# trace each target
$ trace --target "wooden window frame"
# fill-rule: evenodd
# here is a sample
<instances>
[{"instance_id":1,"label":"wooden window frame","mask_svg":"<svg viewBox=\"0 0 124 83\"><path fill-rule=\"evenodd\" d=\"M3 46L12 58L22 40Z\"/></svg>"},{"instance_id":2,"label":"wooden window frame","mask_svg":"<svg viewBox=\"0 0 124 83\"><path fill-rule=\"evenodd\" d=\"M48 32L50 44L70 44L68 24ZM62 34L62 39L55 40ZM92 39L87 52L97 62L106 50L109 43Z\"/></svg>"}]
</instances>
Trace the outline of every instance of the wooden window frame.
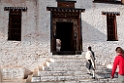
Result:
<instances>
[{"instance_id":1,"label":"wooden window frame","mask_svg":"<svg viewBox=\"0 0 124 83\"><path fill-rule=\"evenodd\" d=\"M107 23L107 41L118 41L117 33L117 29L116 16L121 14L117 12L102 12L103 15L106 15Z\"/></svg>"},{"instance_id":2,"label":"wooden window frame","mask_svg":"<svg viewBox=\"0 0 124 83\"><path fill-rule=\"evenodd\" d=\"M114 4L124 4L124 0L119 1L117 0L95 0L92 2L97 3L101 3Z\"/></svg>"},{"instance_id":3,"label":"wooden window frame","mask_svg":"<svg viewBox=\"0 0 124 83\"><path fill-rule=\"evenodd\" d=\"M8 32L8 40L17 41L21 41L21 25L22 23L21 22L22 18L21 20L22 16L22 11L27 11L27 7L4 7L4 11L9 11L9 19Z\"/></svg>"},{"instance_id":4,"label":"wooden window frame","mask_svg":"<svg viewBox=\"0 0 124 83\"><path fill-rule=\"evenodd\" d=\"M107 41L117 41L118 40L117 35L117 31L116 20L116 16L115 15L113 16L111 15L107 15Z\"/></svg>"}]
</instances>

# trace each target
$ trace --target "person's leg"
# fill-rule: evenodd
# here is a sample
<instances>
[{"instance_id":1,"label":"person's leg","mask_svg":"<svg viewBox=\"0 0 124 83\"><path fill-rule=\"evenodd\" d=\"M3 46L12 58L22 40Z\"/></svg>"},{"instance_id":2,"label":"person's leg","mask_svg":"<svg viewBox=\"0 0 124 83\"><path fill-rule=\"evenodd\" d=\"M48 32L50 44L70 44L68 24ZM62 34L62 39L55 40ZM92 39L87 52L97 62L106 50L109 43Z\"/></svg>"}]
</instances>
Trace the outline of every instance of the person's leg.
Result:
<instances>
[{"instance_id":1,"label":"person's leg","mask_svg":"<svg viewBox=\"0 0 124 83\"><path fill-rule=\"evenodd\" d=\"M87 68L86 67L88 74L91 74L90 70Z\"/></svg>"},{"instance_id":2,"label":"person's leg","mask_svg":"<svg viewBox=\"0 0 124 83\"><path fill-rule=\"evenodd\" d=\"M86 74L91 74L90 69L90 64L89 59L87 63L86 61L86 69L88 73Z\"/></svg>"},{"instance_id":3,"label":"person's leg","mask_svg":"<svg viewBox=\"0 0 124 83\"><path fill-rule=\"evenodd\" d=\"M95 70L92 70L92 75L93 73L92 78L95 79Z\"/></svg>"},{"instance_id":4,"label":"person's leg","mask_svg":"<svg viewBox=\"0 0 124 83\"><path fill-rule=\"evenodd\" d=\"M91 62L91 66L92 74L92 79L95 79L95 70Z\"/></svg>"},{"instance_id":5,"label":"person's leg","mask_svg":"<svg viewBox=\"0 0 124 83\"><path fill-rule=\"evenodd\" d=\"M87 60L89 61L89 70L90 70L92 65L91 60Z\"/></svg>"}]
</instances>

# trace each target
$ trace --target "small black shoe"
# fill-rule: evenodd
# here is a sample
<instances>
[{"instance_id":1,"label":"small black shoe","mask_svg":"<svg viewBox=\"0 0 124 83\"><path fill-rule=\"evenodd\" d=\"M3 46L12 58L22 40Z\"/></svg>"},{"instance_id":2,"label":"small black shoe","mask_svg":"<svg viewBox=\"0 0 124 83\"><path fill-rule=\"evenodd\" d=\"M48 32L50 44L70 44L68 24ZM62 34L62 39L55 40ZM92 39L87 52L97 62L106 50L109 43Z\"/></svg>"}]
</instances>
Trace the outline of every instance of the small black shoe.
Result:
<instances>
[{"instance_id":1,"label":"small black shoe","mask_svg":"<svg viewBox=\"0 0 124 83\"><path fill-rule=\"evenodd\" d=\"M92 77L92 79L95 79L95 77Z\"/></svg>"},{"instance_id":2,"label":"small black shoe","mask_svg":"<svg viewBox=\"0 0 124 83\"><path fill-rule=\"evenodd\" d=\"M93 74L90 73L91 77Z\"/></svg>"},{"instance_id":3,"label":"small black shoe","mask_svg":"<svg viewBox=\"0 0 124 83\"><path fill-rule=\"evenodd\" d=\"M87 73L87 74L92 75L91 73Z\"/></svg>"}]
</instances>

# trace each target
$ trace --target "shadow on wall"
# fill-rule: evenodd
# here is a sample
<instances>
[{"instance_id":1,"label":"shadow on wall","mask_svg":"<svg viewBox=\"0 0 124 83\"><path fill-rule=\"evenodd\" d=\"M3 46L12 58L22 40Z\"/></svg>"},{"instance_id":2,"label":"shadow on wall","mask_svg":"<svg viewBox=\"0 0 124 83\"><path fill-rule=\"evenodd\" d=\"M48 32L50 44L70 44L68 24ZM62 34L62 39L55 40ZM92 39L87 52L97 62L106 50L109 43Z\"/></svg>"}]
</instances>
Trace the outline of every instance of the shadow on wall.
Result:
<instances>
[{"instance_id":1,"label":"shadow on wall","mask_svg":"<svg viewBox=\"0 0 124 83\"><path fill-rule=\"evenodd\" d=\"M82 27L82 34L83 42L94 42L92 41L99 42L105 42L106 40L106 35L100 31L95 27L89 24L83 20L82 21L82 25L81 23ZM103 27L101 28L105 28L107 27Z\"/></svg>"}]
</instances>

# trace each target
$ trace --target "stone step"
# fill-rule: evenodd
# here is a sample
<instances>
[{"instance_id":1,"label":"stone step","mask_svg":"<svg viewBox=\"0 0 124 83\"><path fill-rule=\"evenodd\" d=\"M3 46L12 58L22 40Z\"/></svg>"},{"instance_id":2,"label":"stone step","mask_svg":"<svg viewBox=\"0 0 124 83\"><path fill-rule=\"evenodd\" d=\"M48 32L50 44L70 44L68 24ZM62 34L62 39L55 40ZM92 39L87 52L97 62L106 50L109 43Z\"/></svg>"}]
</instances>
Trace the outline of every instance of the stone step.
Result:
<instances>
[{"instance_id":1,"label":"stone step","mask_svg":"<svg viewBox=\"0 0 124 83\"><path fill-rule=\"evenodd\" d=\"M54 67L67 67L69 66L74 67L72 66L76 67L78 66L81 67L86 67L86 62L83 63L83 62L79 63L51 63L50 62L49 67L51 66ZM101 69L102 68L103 69L107 68L106 65L102 65L98 63L95 64L98 69L100 68Z\"/></svg>"},{"instance_id":2,"label":"stone step","mask_svg":"<svg viewBox=\"0 0 124 83\"><path fill-rule=\"evenodd\" d=\"M33 73L32 80L31 78L32 83L93 83L91 82L96 83L107 83L109 82L114 83L117 81L115 80L116 81L110 79L111 69L108 69L104 66L103 66L97 62L96 66L97 68L95 72L96 72L96 78L95 80L91 79L93 77L91 76L87 74L86 75L87 71L85 65L86 63L85 56L58 56L60 57L56 56L52 56L54 57L50 57L55 61L54 63L50 63L50 66L49 67L45 67L45 70L43 71L38 71L38 73L34 74ZM117 77L117 76L118 75L114 76Z\"/></svg>"},{"instance_id":3,"label":"stone step","mask_svg":"<svg viewBox=\"0 0 124 83\"><path fill-rule=\"evenodd\" d=\"M55 62L66 62L64 63L69 62L78 62L76 63L80 62L78 63L82 62L85 62L87 60L84 58L75 58L71 59L65 58L61 59L63 58L55 59L53 58ZM98 61L96 58L96 63Z\"/></svg>"},{"instance_id":4,"label":"stone step","mask_svg":"<svg viewBox=\"0 0 124 83\"><path fill-rule=\"evenodd\" d=\"M83 58L75 58L71 59L65 58L62 58L58 59L53 59L56 61L66 61L64 62L69 61L85 61L87 59Z\"/></svg>"},{"instance_id":5,"label":"stone step","mask_svg":"<svg viewBox=\"0 0 124 83\"><path fill-rule=\"evenodd\" d=\"M78 80L74 78L76 77L74 76L81 76L78 78L80 79L80 77L83 78L85 79L90 77L87 73L87 71L85 70L83 71L39 71L38 75L39 74L40 75L34 76L33 75L34 81L36 78L36 81L39 80L37 81L41 80L41 77L44 81L44 79L48 79L45 81L51 81L51 80L51 79L55 79L56 80L52 80L53 81L55 81L60 78L61 79L65 80L67 76L67 78L70 77L75 79L73 80ZM96 78L100 79L109 78L110 78L111 72L106 71L102 71L98 70L100 71L95 71L96 75L95 73ZM117 77L117 74L115 74L115 77ZM62 77L64 78L61 78Z\"/></svg>"},{"instance_id":6,"label":"stone step","mask_svg":"<svg viewBox=\"0 0 124 83\"><path fill-rule=\"evenodd\" d=\"M80 74L82 75L77 74L79 75L58 75L60 76L56 75L53 75L49 76L51 75L47 76L42 75L44 76L33 76L32 79L33 82L48 81L64 81L62 80L67 81L76 80L87 79L91 79L92 76L85 73ZM110 75L112 74L108 73L97 73L96 71L95 77L98 79L105 79L110 78ZM117 75L115 74L116 79L117 77Z\"/></svg>"},{"instance_id":7,"label":"stone step","mask_svg":"<svg viewBox=\"0 0 124 83\"><path fill-rule=\"evenodd\" d=\"M74 66L62 67L57 67L49 66L51 67L46 67L45 70L50 71L65 71L63 70L68 71L66 70L71 71L75 71L73 70L77 71L76 70L78 71L83 70L81 71L85 70L85 68L80 66Z\"/></svg>"},{"instance_id":8,"label":"stone step","mask_svg":"<svg viewBox=\"0 0 124 83\"><path fill-rule=\"evenodd\" d=\"M115 80L117 80L117 77L116 79L112 79L108 78L109 79L94 79L96 80L90 79L80 80L79 83L119 83Z\"/></svg>"},{"instance_id":9,"label":"stone step","mask_svg":"<svg viewBox=\"0 0 124 83\"><path fill-rule=\"evenodd\" d=\"M56 76L60 76L73 75L84 75L88 72L85 70L83 71L40 71L38 72L38 76L53 76L51 75ZM101 73L101 75L105 74L109 74L110 76L111 72L105 71L98 70L100 71L96 70L96 72L95 70L96 74L100 75Z\"/></svg>"},{"instance_id":10,"label":"stone step","mask_svg":"<svg viewBox=\"0 0 124 83\"><path fill-rule=\"evenodd\" d=\"M83 68L87 67L86 66L85 62L84 64L76 64L72 65L68 64L64 65L66 64L58 65L60 64L52 65L48 66L50 67L46 67L44 68L48 69L61 68L66 68L64 67L70 68L74 68L75 67L80 68L78 67ZM96 65L96 69L107 70L108 70L108 68L104 66ZM111 70L111 69L110 68L110 70Z\"/></svg>"},{"instance_id":11,"label":"stone step","mask_svg":"<svg viewBox=\"0 0 124 83\"><path fill-rule=\"evenodd\" d=\"M86 68L85 66L55 66L57 67L53 66L49 66L51 67L45 67L45 70L48 71L77 71L75 70L79 71L83 71L87 69ZM111 69L104 68L99 66L96 66L96 70L108 71L111 72Z\"/></svg>"},{"instance_id":12,"label":"stone step","mask_svg":"<svg viewBox=\"0 0 124 83\"><path fill-rule=\"evenodd\" d=\"M54 59L54 63L51 63L50 66L55 66L53 67L60 66L70 66L68 65L72 66L76 66L80 65L81 66L85 66L86 62L85 56L81 57L83 56L79 57L73 56L61 56L59 57L52 57L50 58ZM100 63L96 61L96 65L102 65Z\"/></svg>"},{"instance_id":13,"label":"stone step","mask_svg":"<svg viewBox=\"0 0 124 83\"><path fill-rule=\"evenodd\" d=\"M54 59L54 63L52 63L50 64L55 66L59 64L60 65L64 65L62 64L69 65L69 64L72 65L76 65L81 64L85 65L86 63L86 59L79 59L81 58L75 59L77 58L73 59L67 59L63 58L65 59ZM101 65L96 59L95 63L96 61L96 65Z\"/></svg>"},{"instance_id":14,"label":"stone step","mask_svg":"<svg viewBox=\"0 0 124 83\"><path fill-rule=\"evenodd\" d=\"M32 83L119 83L117 82L110 82L106 81L108 82L100 81L89 81L85 80L87 81L59 81L55 82L57 81L53 82L54 81L50 82L46 81L48 82L29 82Z\"/></svg>"},{"instance_id":15,"label":"stone step","mask_svg":"<svg viewBox=\"0 0 124 83\"><path fill-rule=\"evenodd\" d=\"M49 56L43 58L48 58L61 59L85 59L85 54L83 55L59 55L55 56L57 55L51 56L47 57Z\"/></svg>"},{"instance_id":16,"label":"stone step","mask_svg":"<svg viewBox=\"0 0 124 83\"><path fill-rule=\"evenodd\" d=\"M83 66L87 63L81 63L83 62L79 63L52 63L49 65L55 67L62 66L60 67L72 66Z\"/></svg>"},{"instance_id":17,"label":"stone step","mask_svg":"<svg viewBox=\"0 0 124 83\"><path fill-rule=\"evenodd\" d=\"M90 78L92 77L87 74L84 75L80 75L68 76L33 76L32 78L32 82L36 82L47 81L68 81L77 80Z\"/></svg>"},{"instance_id":18,"label":"stone step","mask_svg":"<svg viewBox=\"0 0 124 83\"><path fill-rule=\"evenodd\" d=\"M86 67L86 63L52 63L51 62L50 67L55 68L57 68L60 67L58 68L62 67L60 68L67 67ZM105 69L107 67L103 66L96 64L97 69Z\"/></svg>"},{"instance_id":19,"label":"stone step","mask_svg":"<svg viewBox=\"0 0 124 83\"><path fill-rule=\"evenodd\" d=\"M65 80L57 81L53 80L51 81L47 81L33 82L29 82L32 83L118 83L117 80L117 78L112 79L108 78L104 79L100 79L96 78L96 79L87 78L83 79L83 78L79 80Z\"/></svg>"},{"instance_id":20,"label":"stone step","mask_svg":"<svg viewBox=\"0 0 124 83\"><path fill-rule=\"evenodd\" d=\"M26 79L21 79L23 80L5 80L0 82L1 83L25 83L26 81Z\"/></svg>"},{"instance_id":21,"label":"stone step","mask_svg":"<svg viewBox=\"0 0 124 83\"><path fill-rule=\"evenodd\" d=\"M86 83L88 82L83 82L71 81L47 81L45 82L29 82L32 83ZM100 83L99 81L98 83ZM91 83L92 83L92 82L91 81ZM101 81L101 83L102 83L102 82Z\"/></svg>"},{"instance_id":22,"label":"stone step","mask_svg":"<svg viewBox=\"0 0 124 83\"><path fill-rule=\"evenodd\" d=\"M86 63L86 61L56 61L52 64L58 64L56 63L61 64L67 64L65 63L70 64L77 64Z\"/></svg>"},{"instance_id":23,"label":"stone step","mask_svg":"<svg viewBox=\"0 0 124 83\"><path fill-rule=\"evenodd\" d=\"M61 76L66 75L64 76L69 75L78 75L87 74L85 73L86 71L87 70L83 71L40 71L38 72L39 76L53 76L51 75L56 76Z\"/></svg>"},{"instance_id":24,"label":"stone step","mask_svg":"<svg viewBox=\"0 0 124 83\"><path fill-rule=\"evenodd\" d=\"M43 81L41 82L29 82L32 83L79 83L79 81Z\"/></svg>"}]
</instances>

